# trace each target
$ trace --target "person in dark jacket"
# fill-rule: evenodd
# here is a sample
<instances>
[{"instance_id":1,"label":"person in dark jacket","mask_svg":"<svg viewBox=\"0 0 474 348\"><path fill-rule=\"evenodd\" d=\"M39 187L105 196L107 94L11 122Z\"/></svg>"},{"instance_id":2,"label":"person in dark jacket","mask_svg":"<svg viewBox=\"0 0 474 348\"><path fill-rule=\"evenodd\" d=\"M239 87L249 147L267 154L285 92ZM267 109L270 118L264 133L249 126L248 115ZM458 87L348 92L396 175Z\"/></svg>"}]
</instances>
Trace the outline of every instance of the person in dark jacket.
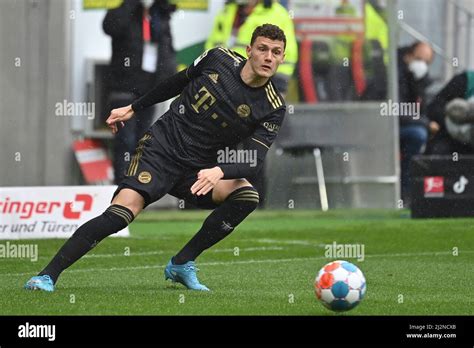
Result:
<instances>
[{"instance_id":1,"label":"person in dark jacket","mask_svg":"<svg viewBox=\"0 0 474 348\"><path fill-rule=\"evenodd\" d=\"M431 82L428 76L428 69L433 59L433 51L429 44L422 42L416 42L407 47L403 47L398 50L398 83L400 110L406 105L411 107L412 113L408 114L399 114L399 127L401 162L401 188L403 201L408 205L410 200L410 188L409 165L411 158L415 155L423 152L428 139L429 131L436 131L436 125L430 123L425 114L425 91Z\"/></svg>"},{"instance_id":2,"label":"person in dark jacket","mask_svg":"<svg viewBox=\"0 0 474 348\"><path fill-rule=\"evenodd\" d=\"M176 71L175 52L173 48L170 26L170 17L176 6L168 4L168 0L145 1L133 0L124 0L120 6L107 12L103 22L103 31L112 38L112 56L108 72L105 77L105 85L108 93L107 104L108 109L117 107L128 103L141 96L161 80L173 75ZM128 129L121 129L114 139L114 164L115 182L119 183L123 179L125 171L134 152L136 143L154 121L154 108L138 113L136 119L130 123Z\"/></svg>"},{"instance_id":3,"label":"person in dark jacket","mask_svg":"<svg viewBox=\"0 0 474 348\"><path fill-rule=\"evenodd\" d=\"M459 154L473 154L474 152L472 145L460 142L452 137L447 130L445 119L446 113L446 105L451 101L457 98L467 100L474 97L474 71L463 71L462 73L455 75L433 99L427 108L427 115L429 119L439 124L440 128L439 132L428 142L426 153L433 154L438 154L451 155L455 152Z\"/></svg>"},{"instance_id":4,"label":"person in dark jacket","mask_svg":"<svg viewBox=\"0 0 474 348\"><path fill-rule=\"evenodd\" d=\"M151 40L157 43L159 50L158 48L156 71L154 81L155 85L177 73L177 68L176 53L174 49L173 44L170 22L172 13L176 11L176 5L169 3L169 0L156 0L150 8L151 24Z\"/></svg>"},{"instance_id":5,"label":"person in dark jacket","mask_svg":"<svg viewBox=\"0 0 474 348\"><path fill-rule=\"evenodd\" d=\"M112 38L112 54L109 72L106 82L111 90L119 90L133 93L137 95L142 95L150 86L151 75L142 70L142 61L144 41L143 34L143 19L145 8L140 0L124 0L120 6L114 9L108 10L103 21L103 31Z\"/></svg>"}]
</instances>

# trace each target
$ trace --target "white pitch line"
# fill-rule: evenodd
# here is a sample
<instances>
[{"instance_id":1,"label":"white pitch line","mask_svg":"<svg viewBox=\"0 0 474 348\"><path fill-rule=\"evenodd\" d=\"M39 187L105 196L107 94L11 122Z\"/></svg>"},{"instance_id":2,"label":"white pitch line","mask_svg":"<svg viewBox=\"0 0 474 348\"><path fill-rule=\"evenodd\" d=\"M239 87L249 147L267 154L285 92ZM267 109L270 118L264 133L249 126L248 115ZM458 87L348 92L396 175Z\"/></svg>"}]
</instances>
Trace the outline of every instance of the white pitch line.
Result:
<instances>
[{"instance_id":1,"label":"white pitch line","mask_svg":"<svg viewBox=\"0 0 474 348\"><path fill-rule=\"evenodd\" d=\"M218 262L207 262L199 263L199 266L204 266L227 265L245 264L260 263L267 263L290 262L300 260L309 260L321 258L326 258L324 257L311 257L307 258L303 258L281 259L275 259L253 260L254 259L240 261ZM67 273L93 272L100 271L127 271L132 270L155 269L165 268L165 265L155 265L151 266L150 265L146 266L124 267L101 268L71 270ZM31 275L31 273L8 273L4 274L0 274L0 276L14 276Z\"/></svg>"},{"instance_id":2,"label":"white pitch line","mask_svg":"<svg viewBox=\"0 0 474 348\"><path fill-rule=\"evenodd\" d=\"M226 249L222 249L210 250L210 252L217 252L215 253L224 252L234 252L236 247L237 248L238 248L239 252L242 251L246 252L247 251L269 251L280 250L284 250L284 248L282 247L272 246L274 247L256 247L244 248L240 248L237 246L233 248Z\"/></svg>"},{"instance_id":3,"label":"white pitch line","mask_svg":"<svg viewBox=\"0 0 474 348\"><path fill-rule=\"evenodd\" d=\"M237 246L239 252L258 251L267 251L282 250L285 248L276 246L274 247L260 247L240 248ZM142 252L130 252L130 254L125 257L140 256L154 255L169 254L173 254L173 251L159 250L160 251ZM126 255L123 253L116 253L112 254L96 254L86 255L82 258L102 258L121 257ZM231 253L235 251L235 248L229 248L225 249L221 249L209 250L209 252L218 253L222 253L227 252ZM50 258L50 256L46 257L47 256L42 256L38 258Z\"/></svg>"},{"instance_id":4,"label":"white pitch line","mask_svg":"<svg viewBox=\"0 0 474 348\"><path fill-rule=\"evenodd\" d=\"M280 259L247 260L222 262L207 262L199 263L199 266L207 266L230 265L247 264L270 263L292 262L299 261L319 260L323 259L330 260L324 256L320 256L318 257L292 258ZM156 269L162 269L166 266L160 265L155 265L151 266L122 267L102 268L85 269L71 270L67 273L93 272L108 271L128 271L133 270ZM445 252L434 252L412 253L379 254L365 255L365 258L402 257L430 256L445 255L452 255L452 252L447 251ZM0 272L0 276L16 276L31 275L31 273L7 273L1 274ZM468 250L470 251L460 251L459 255L466 253L474 253L474 251Z\"/></svg>"},{"instance_id":5,"label":"white pitch line","mask_svg":"<svg viewBox=\"0 0 474 348\"><path fill-rule=\"evenodd\" d=\"M278 244L295 245L316 246L324 246L327 244L315 244L309 241L301 240L282 240L270 239L263 238L259 239L246 239L242 241L247 242L254 242L268 244Z\"/></svg>"}]
</instances>

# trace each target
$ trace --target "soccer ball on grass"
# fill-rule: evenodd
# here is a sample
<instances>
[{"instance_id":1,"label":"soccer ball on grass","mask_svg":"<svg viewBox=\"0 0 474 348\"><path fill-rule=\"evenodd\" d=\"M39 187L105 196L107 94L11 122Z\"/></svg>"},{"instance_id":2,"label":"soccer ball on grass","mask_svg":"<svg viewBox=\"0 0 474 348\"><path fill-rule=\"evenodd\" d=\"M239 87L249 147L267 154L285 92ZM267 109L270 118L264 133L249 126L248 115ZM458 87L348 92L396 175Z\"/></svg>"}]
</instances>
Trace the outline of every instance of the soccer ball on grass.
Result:
<instances>
[{"instance_id":1,"label":"soccer ball on grass","mask_svg":"<svg viewBox=\"0 0 474 348\"><path fill-rule=\"evenodd\" d=\"M358 267L351 263L346 261L339 260L331 262L326 265L318 272L314 285L316 296L324 306L334 311L347 311L357 306L364 297L366 292L366 281L364 275Z\"/></svg>"}]
</instances>

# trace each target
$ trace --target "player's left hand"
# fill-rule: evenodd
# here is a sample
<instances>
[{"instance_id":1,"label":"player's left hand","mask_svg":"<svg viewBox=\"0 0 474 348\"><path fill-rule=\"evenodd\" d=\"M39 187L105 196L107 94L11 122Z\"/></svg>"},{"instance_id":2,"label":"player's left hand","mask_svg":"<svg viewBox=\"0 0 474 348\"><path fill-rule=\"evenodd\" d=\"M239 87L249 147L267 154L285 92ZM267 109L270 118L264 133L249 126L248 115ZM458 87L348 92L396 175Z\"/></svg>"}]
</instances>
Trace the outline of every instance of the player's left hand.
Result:
<instances>
[{"instance_id":1,"label":"player's left hand","mask_svg":"<svg viewBox=\"0 0 474 348\"><path fill-rule=\"evenodd\" d=\"M224 173L220 167L215 167L213 168L200 170L197 175L198 179L193 185L191 189L192 194L200 195L204 195L214 188L217 183L224 177Z\"/></svg>"}]
</instances>

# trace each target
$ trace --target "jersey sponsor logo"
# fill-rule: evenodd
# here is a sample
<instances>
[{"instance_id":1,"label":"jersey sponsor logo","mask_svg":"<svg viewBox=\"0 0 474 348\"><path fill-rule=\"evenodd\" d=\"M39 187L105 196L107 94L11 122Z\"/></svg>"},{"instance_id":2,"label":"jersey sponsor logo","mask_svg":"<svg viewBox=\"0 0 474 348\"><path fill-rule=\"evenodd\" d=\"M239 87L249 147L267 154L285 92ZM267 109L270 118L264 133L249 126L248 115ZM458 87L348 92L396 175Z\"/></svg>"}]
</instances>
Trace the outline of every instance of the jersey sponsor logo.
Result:
<instances>
[{"instance_id":1,"label":"jersey sponsor logo","mask_svg":"<svg viewBox=\"0 0 474 348\"><path fill-rule=\"evenodd\" d=\"M194 97L195 98L197 102L195 104L191 104L196 113L200 113L201 106L203 110L206 111L216 102L216 98L211 94L207 88L203 86L199 91Z\"/></svg>"},{"instance_id":2,"label":"jersey sponsor logo","mask_svg":"<svg viewBox=\"0 0 474 348\"><path fill-rule=\"evenodd\" d=\"M219 75L216 73L212 74L210 74L208 75L211 80L216 84L218 83L218 79Z\"/></svg>"},{"instance_id":3,"label":"jersey sponsor logo","mask_svg":"<svg viewBox=\"0 0 474 348\"><path fill-rule=\"evenodd\" d=\"M280 131L280 126L276 124L268 122L261 123L263 124L261 125L265 128L270 132L278 133L279 129Z\"/></svg>"},{"instance_id":4,"label":"jersey sponsor logo","mask_svg":"<svg viewBox=\"0 0 474 348\"><path fill-rule=\"evenodd\" d=\"M144 184L145 184L149 183L152 179L152 177L150 173L151 172L146 171L142 171L138 176L139 183L140 182Z\"/></svg>"},{"instance_id":5,"label":"jersey sponsor logo","mask_svg":"<svg viewBox=\"0 0 474 348\"><path fill-rule=\"evenodd\" d=\"M241 104L237 109L237 112L240 117L244 118L248 117L251 113L251 109L249 105L245 104Z\"/></svg>"}]
</instances>

